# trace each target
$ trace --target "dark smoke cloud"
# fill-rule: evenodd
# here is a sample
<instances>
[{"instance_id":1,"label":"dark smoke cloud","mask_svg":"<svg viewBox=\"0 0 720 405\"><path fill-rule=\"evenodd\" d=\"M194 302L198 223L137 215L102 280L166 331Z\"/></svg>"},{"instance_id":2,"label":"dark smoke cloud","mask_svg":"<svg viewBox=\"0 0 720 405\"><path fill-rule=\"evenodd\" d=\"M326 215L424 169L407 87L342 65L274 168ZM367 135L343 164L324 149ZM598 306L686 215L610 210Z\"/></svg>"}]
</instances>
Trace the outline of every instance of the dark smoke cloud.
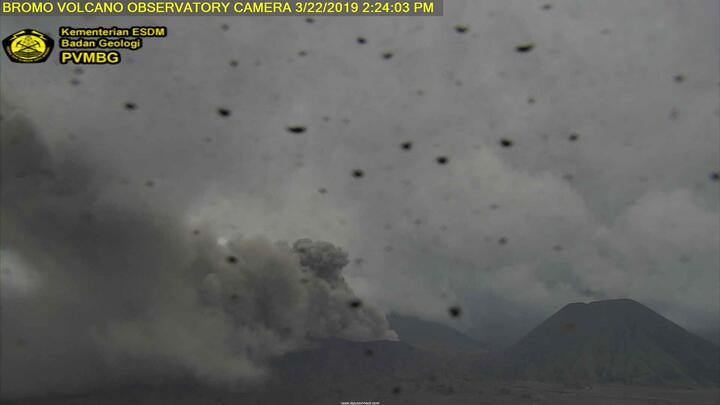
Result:
<instances>
[{"instance_id":1,"label":"dark smoke cloud","mask_svg":"<svg viewBox=\"0 0 720 405\"><path fill-rule=\"evenodd\" d=\"M69 391L99 384L117 384L136 380L153 381L164 378L196 377L206 383L245 384L261 380L267 373L267 360L305 346L314 338L337 337L356 340L396 339L383 314L371 307L351 308L346 303L357 298L340 273L347 262L347 253L328 242L298 241L292 246L259 238L232 237L219 243L211 228L193 229L186 227L183 206L157 207L110 198L116 185L104 166L64 147L50 147L34 130L29 121L5 104L2 125L2 366L3 396Z\"/></svg>"}]
</instances>

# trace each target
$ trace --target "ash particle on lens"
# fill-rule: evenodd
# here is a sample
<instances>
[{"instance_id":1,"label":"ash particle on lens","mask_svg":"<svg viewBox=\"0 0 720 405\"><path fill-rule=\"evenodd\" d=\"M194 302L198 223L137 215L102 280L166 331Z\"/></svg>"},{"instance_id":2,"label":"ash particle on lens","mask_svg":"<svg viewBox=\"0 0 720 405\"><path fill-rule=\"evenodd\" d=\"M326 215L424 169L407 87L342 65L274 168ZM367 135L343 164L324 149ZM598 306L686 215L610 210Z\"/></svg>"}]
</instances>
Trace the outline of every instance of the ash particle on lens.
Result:
<instances>
[{"instance_id":1,"label":"ash particle on lens","mask_svg":"<svg viewBox=\"0 0 720 405\"><path fill-rule=\"evenodd\" d=\"M465 25L459 24L455 26L455 31L458 33L463 34L468 32L469 31L469 27Z\"/></svg>"},{"instance_id":2,"label":"ash particle on lens","mask_svg":"<svg viewBox=\"0 0 720 405\"><path fill-rule=\"evenodd\" d=\"M516 46L516 51L519 53L528 53L534 49L535 48L535 44L531 42L527 42Z\"/></svg>"},{"instance_id":3,"label":"ash particle on lens","mask_svg":"<svg viewBox=\"0 0 720 405\"><path fill-rule=\"evenodd\" d=\"M297 125L295 126L290 126L286 128L287 131L296 134L300 134L306 132L307 128L304 126Z\"/></svg>"}]
</instances>

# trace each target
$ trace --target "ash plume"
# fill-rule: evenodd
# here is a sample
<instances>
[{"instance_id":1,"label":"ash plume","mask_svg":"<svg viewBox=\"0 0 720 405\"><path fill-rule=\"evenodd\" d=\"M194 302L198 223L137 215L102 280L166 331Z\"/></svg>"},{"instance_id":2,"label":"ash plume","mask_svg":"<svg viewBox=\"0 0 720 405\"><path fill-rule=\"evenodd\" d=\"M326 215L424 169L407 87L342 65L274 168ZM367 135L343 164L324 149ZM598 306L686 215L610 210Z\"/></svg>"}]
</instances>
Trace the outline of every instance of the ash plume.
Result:
<instances>
[{"instance_id":1,"label":"ash plume","mask_svg":"<svg viewBox=\"0 0 720 405\"><path fill-rule=\"evenodd\" d=\"M303 347L316 338L336 337L354 340L397 339L382 313L371 307L349 308L347 302L357 298L343 279L340 271L347 263L347 253L328 242L301 240L292 245L256 238L230 237L220 244L211 229L192 229L185 224L183 208L136 204L132 195L116 198L108 169L71 150L46 143L23 116L4 104L2 126L2 332L2 394L3 398L65 392L105 385L193 377L205 383L232 385L252 384L268 376L268 360Z\"/></svg>"}]
</instances>

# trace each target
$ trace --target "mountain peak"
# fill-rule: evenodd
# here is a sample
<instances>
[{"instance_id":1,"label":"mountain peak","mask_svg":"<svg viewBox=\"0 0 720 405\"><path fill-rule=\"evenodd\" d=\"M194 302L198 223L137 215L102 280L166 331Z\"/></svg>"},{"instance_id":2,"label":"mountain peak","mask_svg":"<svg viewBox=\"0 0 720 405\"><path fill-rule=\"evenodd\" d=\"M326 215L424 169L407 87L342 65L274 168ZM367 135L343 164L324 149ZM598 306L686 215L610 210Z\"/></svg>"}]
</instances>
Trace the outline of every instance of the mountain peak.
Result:
<instances>
[{"instance_id":1,"label":"mountain peak","mask_svg":"<svg viewBox=\"0 0 720 405\"><path fill-rule=\"evenodd\" d=\"M564 308L573 307L583 307L585 306L602 307L634 306L639 307L650 309L641 303L632 299L626 298L618 298L614 299L610 299L600 300L588 302L579 302L571 303L567 304Z\"/></svg>"},{"instance_id":2,"label":"mountain peak","mask_svg":"<svg viewBox=\"0 0 720 405\"><path fill-rule=\"evenodd\" d=\"M614 299L593 302L568 304L529 333L509 350L510 372L515 378L522 378L555 381L576 380L594 382L616 382L650 384L718 384L718 358L720 351L717 346L691 333L642 304L631 299Z\"/></svg>"}]
</instances>

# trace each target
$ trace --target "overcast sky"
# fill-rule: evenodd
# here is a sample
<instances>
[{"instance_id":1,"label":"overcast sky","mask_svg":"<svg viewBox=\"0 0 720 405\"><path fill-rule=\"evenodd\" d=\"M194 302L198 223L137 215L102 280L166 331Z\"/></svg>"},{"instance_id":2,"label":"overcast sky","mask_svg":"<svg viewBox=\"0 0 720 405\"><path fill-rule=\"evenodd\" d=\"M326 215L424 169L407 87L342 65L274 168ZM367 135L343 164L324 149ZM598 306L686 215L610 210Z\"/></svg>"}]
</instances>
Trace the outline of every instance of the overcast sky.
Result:
<instances>
[{"instance_id":1,"label":"overcast sky","mask_svg":"<svg viewBox=\"0 0 720 405\"><path fill-rule=\"evenodd\" d=\"M355 293L382 309L449 322L479 338L516 338L567 303L621 297L636 299L691 330L708 331L718 324L720 227L718 215L719 125L719 9L717 0L550 1L502 0L484 2L447 0L444 17L430 18L301 18L278 17L115 19L2 18L2 36L30 26L55 36L58 26L168 25L168 38L147 40L139 51L124 51L121 65L77 67L56 62L30 66L0 62L4 118L25 116L51 153L60 162L80 155L103 185L93 201L78 199L77 204L105 203L166 212L190 228L202 228L219 237L262 236L274 241L308 238L330 241L350 252L345 277ZM5 253L2 265L15 269L14 282L22 285L22 259ZM461 305L464 315L456 321L446 317L449 305ZM302 125L307 130L296 135L285 128ZM517 52L517 46L534 43L529 52Z\"/></svg>"}]
</instances>

